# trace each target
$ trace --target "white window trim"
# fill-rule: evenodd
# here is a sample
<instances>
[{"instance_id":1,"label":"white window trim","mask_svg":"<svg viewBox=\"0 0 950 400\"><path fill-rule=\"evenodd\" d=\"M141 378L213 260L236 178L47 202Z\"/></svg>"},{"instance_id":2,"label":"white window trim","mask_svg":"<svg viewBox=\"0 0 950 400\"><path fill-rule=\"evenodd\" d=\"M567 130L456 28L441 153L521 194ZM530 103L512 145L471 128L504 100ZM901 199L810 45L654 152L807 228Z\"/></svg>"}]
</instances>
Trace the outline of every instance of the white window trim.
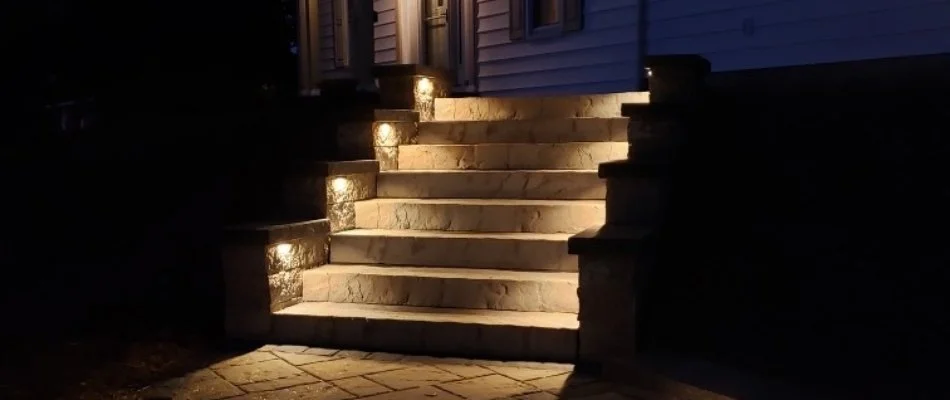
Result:
<instances>
[{"instance_id":1,"label":"white window trim","mask_svg":"<svg viewBox=\"0 0 950 400\"><path fill-rule=\"evenodd\" d=\"M564 36L564 32L565 18L564 19L565 4L564 0L558 0L557 5L559 18L557 23L538 27L534 27L534 19L536 3L533 1L525 0L525 8L524 12L525 16L525 39L529 40L534 39L541 39Z\"/></svg>"}]
</instances>

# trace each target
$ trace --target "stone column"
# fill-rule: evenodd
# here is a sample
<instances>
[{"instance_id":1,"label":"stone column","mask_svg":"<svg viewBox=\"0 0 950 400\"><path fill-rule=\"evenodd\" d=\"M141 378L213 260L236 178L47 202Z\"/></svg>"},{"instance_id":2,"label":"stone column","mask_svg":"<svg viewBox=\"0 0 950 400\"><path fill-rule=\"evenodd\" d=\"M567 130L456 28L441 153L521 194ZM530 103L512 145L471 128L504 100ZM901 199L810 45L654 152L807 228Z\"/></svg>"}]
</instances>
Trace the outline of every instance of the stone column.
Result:
<instances>
[{"instance_id":1,"label":"stone column","mask_svg":"<svg viewBox=\"0 0 950 400\"><path fill-rule=\"evenodd\" d=\"M641 292L649 283L648 277L656 262L657 233L664 220L674 168L680 146L691 132L693 117L701 106L704 93L704 80L709 71L709 64L703 58L691 56L648 57L650 104L622 104L622 114L630 119L628 134L630 148L627 159L600 164L599 176L607 180L606 224L580 233L569 240L569 251L579 256L580 282L579 293L580 305L579 364L583 367L606 370L628 363L636 357L637 308L641 300Z\"/></svg>"},{"instance_id":2,"label":"stone column","mask_svg":"<svg viewBox=\"0 0 950 400\"><path fill-rule=\"evenodd\" d=\"M375 14L372 0L348 0L348 10L350 33L349 47L350 51L350 68L354 75L357 85L357 90L363 92L374 92L378 90L372 70L375 60L374 25Z\"/></svg>"},{"instance_id":3,"label":"stone column","mask_svg":"<svg viewBox=\"0 0 950 400\"><path fill-rule=\"evenodd\" d=\"M435 113L435 99L447 97L449 93L450 82L445 72L431 67L416 65L382 65L374 68L374 73L379 78L381 108L411 110L418 112L420 121L429 121L434 119Z\"/></svg>"}]
</instances>

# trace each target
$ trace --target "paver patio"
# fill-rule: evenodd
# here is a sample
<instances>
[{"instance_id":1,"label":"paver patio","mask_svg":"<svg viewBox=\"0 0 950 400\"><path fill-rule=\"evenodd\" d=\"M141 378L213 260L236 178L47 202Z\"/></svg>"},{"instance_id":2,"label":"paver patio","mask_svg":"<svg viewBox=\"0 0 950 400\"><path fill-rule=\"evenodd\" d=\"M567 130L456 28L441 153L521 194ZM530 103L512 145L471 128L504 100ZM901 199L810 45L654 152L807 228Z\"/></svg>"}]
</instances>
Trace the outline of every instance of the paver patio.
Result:
<instances>
[{"instance_id":1,"label":"paver patio","mask_svg":"<svg viewBox=\"0 0 950 400\"><path fill-rule=\"evenodd\" d=\"M149 388L143 394L149 399L202 400L232 399L251 400L293 400L316 399L325 400L363 399L384 400L438 399L468 399L477 400L510 399L537 400L560 399L613 400L661 398L638 396L636 389L604 382L573 372L573 365L563 364L488 361L412 356L384 353L372 353L292 346L267 345L251 352L240 355Z\"/></svg>"}]
</instances>

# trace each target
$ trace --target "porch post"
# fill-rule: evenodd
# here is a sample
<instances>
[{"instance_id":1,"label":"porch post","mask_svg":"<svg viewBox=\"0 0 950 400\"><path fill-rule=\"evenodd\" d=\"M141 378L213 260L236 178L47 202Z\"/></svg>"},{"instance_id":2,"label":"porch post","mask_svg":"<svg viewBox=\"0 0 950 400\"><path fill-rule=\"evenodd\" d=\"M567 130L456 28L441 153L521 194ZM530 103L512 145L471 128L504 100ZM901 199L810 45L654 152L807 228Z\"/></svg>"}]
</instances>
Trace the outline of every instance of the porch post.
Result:
<instances>
[{"instance_id":1,"label":"porch post","mask_svg":"<svg viewBox=\"0 0 950 400\"><path fill-rule=\"evenodd\" d=\"M372 0L348 0L350 35L349 47L350 51L350 68L357 83L357 91L372 92L377 91L372 69L375 62L374 58L374 12Z\"/></svg>"},{"instance_id":2,"label":"porch post","mask_svg":"<svg viewBox=\"0 0 950 400\"><path fill-rule=\"evenodd\" d=\"M319 33L318 0L298 0L298 47L299 83L300 95L307 96L317 94L322 72L319 55Z\"/></svg>"}]
</instances>

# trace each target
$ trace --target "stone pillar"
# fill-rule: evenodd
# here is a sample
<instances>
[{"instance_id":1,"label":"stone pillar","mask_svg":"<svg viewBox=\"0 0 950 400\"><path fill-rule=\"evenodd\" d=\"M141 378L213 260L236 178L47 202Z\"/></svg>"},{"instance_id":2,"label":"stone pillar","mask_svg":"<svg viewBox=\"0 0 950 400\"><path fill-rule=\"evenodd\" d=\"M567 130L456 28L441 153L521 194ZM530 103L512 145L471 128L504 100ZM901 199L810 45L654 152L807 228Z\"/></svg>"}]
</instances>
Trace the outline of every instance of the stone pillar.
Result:
<instances>
[{"instance_id":1,"label":"stone pillar","mask_svg":"<svg viewBox=\"0 0 950 400\"><path fill-rule=\"evenodd\" d=\"M379 81L380 90L381 108L392 109L410 110L418 112L420 121L429 121L434 119L435 112L434 107L435 99L449 96L450 83L445 72L430 67L408 64L410 65L394 65L378 66L373 70Z\"/></svg>"},{"instance_id":2,"label":"stone pillar","mask_svg":"<svg viewBox=\"0 0 950 400\"><path fill-rule=\"evenodd\" d=\"M354 75L358 91L367 92L373 92L378 89L373 76L373 67L375 61L374 25L375 13L373 8L374 0L348 0L348 9L350 36L349 46L350 52L350 62L349 66Z\"/></svg>"},{"instance_id":3,"label":"stone pillar","mask_svg":"<svg viewBox=\"0 0 950 400\"><path fill-rule=\"evenodd\" d=\"M606 224L581 233L569 239L569 251L579 256L580 284L579 290L580 308L579 317L580 323L579 366L607 370L626 364L636 356L637 309L643 288L649 284L648 274L655 267L656 233L663 222L669 197L673 167L678 155L678 149L691 131L693 117L702 104L705 77L709 70L709 62L694 56L649 57L647 64L649 68L650 104L622 104L622 114L630 119L628 134L630 148L627 159L600 164L599 176L607 180Z\"/></svg>"},{"instance_id":4,"label":"stone pillar","mask_svg":"<svg viewBox=\"0 0 950 400\"><path fill-rule=\"evenodd\" d=\"M329 223L323 219L280 225L257 224L229 228L227 238L222 250L222 262L225 286L225 323L228 336L235 339L254 340L266 339L272 330L272 313L297 303L302 299L302 272L327 263Z\"/></svg>"}]
</instances>

